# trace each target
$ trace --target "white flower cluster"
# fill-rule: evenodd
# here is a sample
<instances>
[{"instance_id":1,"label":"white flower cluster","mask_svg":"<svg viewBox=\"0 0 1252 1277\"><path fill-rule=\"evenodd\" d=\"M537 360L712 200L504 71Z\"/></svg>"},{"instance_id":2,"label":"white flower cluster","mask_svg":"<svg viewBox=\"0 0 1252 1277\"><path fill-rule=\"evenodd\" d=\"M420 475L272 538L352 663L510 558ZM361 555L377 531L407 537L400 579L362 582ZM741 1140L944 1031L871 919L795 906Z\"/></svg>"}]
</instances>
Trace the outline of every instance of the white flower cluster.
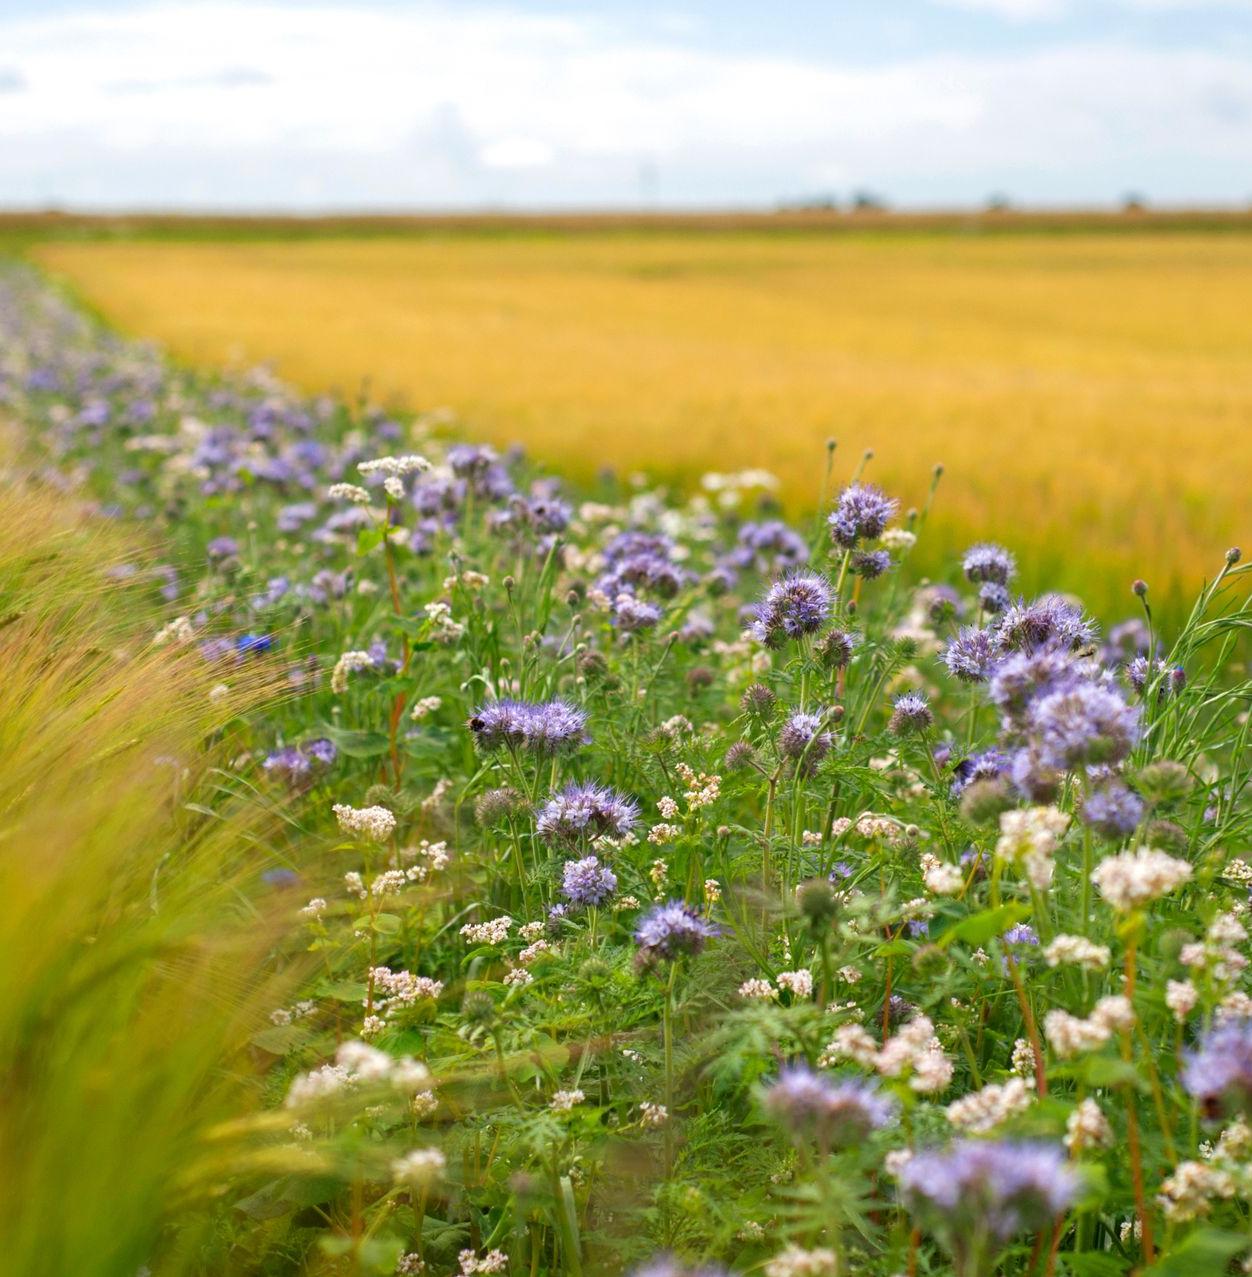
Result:
<instances>
[{"instance_id":1,"label":"white flower cluster","mask_svg":"<svg viewBox=\"0 0 1252 1277\"><path fill-rule=\"evenodd\" d=\"M185 645L193 641L195 637L195 630L189 619L184 616L178 616L156 632L152 641L153 646L164 646L170 644L181 646Z\"/></svg>"},{"instance_id":2,"label":"white flower cluster","mask_svg":"<svg viewBox=\"0 0 1252 1277\"><path fill-rule=\"evenodd\" d=\"M401 1007L411 1005L421 999L437 999L445 987L442 981L423 976L418 976L407 970L393 971L385 966L373 967L370 973L374 988L374 1006L382 1014L389 1015Z\"/></svg>"},{"instance_id":3,"label":"white flower cluster","mask_svg":"<svg viewBox=\"0 0 1252 1277\"><path fill-rule=\"evenodd\" d=\"M440 696L428 696L415 701L410 712L411 720L419 721L424 719L441 708L443 702Z\"/></svg>"},{"instance_id":4,"label":"white flower cluster","mask_svg":"<svg viewBox=\"0 0 1252 1277\"><path fill-rule=\"evenodd\" d=\"M951 1082L953 1067L936 1036L932 1021L924 1015L917 1015L905 1024L880 1048L866 1029L858 1024L843 1025L837 1030L819 1058L819 1067L825 1068L846 1058L891 1078L909 1075L909 1087L920 1093L933 1093L943 1091Z\"/></svg>"},{"instance_id":5,"label":"white flower cluster","mask_svg":"<svg viewBox=\"0 0 1252 1277\"><path fill-rule=\"evenodd\" d=\"M1070 823L1070 817L1053 806L1036 806L1003 812L1000 817L1000 835L995 848L995 855L1006 863L1021 866L1035 889L1046 890L1052 883L1055 852Z\"/></svg>"},{"instance_id":6,"label":"white flower cluster","mask_svg":"<svg viewBox=\"0 0 1252 1277\"><path fill-rule=\"evenodd\" d=\"M1135 1021L1134 1011L1129 999L1121 995L1110 995L1101 999L1085 1020L1059 1008L1049 1011L1044 1018L1044 1034L1053 1050L1063 1059L1102 1047L1115 1033L1131 1028Z\"/></svg>"},{"instance_id":7,"label":"white flower cluster","mask_svg":"<svg viewBox=\"0 0 1252 1277\"><path fill-rule=\"evenodd\" d=\"M1236 1187L1234 1179L1229 1172L1198 1161L1184 1161L1162 1182L1157 1201L1168 1221L1172 1223L1188 1222L1209 1213L1213 1199L1229 1199L1235 1195Z\"/></svg>"},{"instance_id":8,"label":"white flower cluster","mask_svg":"<svg viewBox=\"0 0 1252 1277\"><path fill-rule=\"evenodd\" d=\"M554 1093L549 1106L556 1112L569 1112L577 1105L583 1103L585 1099L585 1093L580 1089L575 1088L567 1090L561 1090Z\"/></svg>"},{"instance_id":9,"label":"white flower cluster","mask_svg":"<svg viewBox=\"0 0 1252 1277\"><path fill-rule=\"evenodd\" d=\"M502 1272L508 1267L509 1260L506 1253L498 1249L493 1249L485 1253L480 1259L473 1250L468 1248L461 1251L458 1256L459 1271L460 1277L471 1277L475 1274L490 1274Z\"/></svg>"},{"instance_id":10,"label":"white flower cluster","mask_svg":"<svg viewBox=\"0 0 1252 1277\"><path fill-rule=\"evenodd\" d=\"M712 805L720 796L721 776L698 773L684 762L678 762L674 768L686 786L685 799L689 810L694 811Z\"/></svg>"},{"instance_id":11,"label":"white flower cluster","mask_svg":"<svg viewBox=\"0 0 1252 1277\"><path fill-rule=\"evenodd\" d=\"M1199 1001L1199 994L1195 985L1189 981L1168 980L1166 985L1165 1004L1178 1023L1184 1022Z\"/></svg>"},{"instance_id":12,"label":"white flower cluster","mask_svg":"<svg viewBox=\"0 0 1252 1277\"><path fill-rule=\"evenodd\" d=\"M836 1277L839 1271L839 1262L836 1253L827 1247L807 1250L791 1245L767 1262L764 1269L765 1277Z\"/></svg>"},{"instance_id":13,"label":"white flower cluster","mask_svg":"<svg viewBox=\"0 0 1252 1277\"><path fill-rule=\"evenodd\" d=\"M649 1128L655 1128L663 1126L669 1119L669 1113L665 1105L649 1101L641 1101L640 1106L640 1120L642 1125Z\"/></svg>"},{"instance_id":14,"label":"white flower cluster","mask_svg":"<svg viewBox=\"0 0 1252 1277\"><path fill-rule=\"evenodd\" d=\"M333 1063L297 1076L292 1083L285 1101L287 1108L294 1109L316 1103L359 1085L389 1085L402 1092L413 1093L429 1085L430 1073L424 1064L408 1056L397 1058L357 1040L349 1040L339 1046Z\"/></svg>"},{"instance_id":15,"label":"white flower cluster","mask_svg":"<svg viewBox=\"0 0 1252 1277\"><path fill-rule=\"evenodd\" d=\"M742 983L739 987L738 992L741 997L751 1000L767 1000L777 998L779 990L768 980L761 978L752 978Z\"/></svg>"},{"instance_id":16,"label":"white flower cluster","mask_svg":"<svg viewBox=\"0 0 1252 1277\"><path fill-rule=\"evenodd\" d=\"M497 945L507 939L513 920L509 915L503 915L499 917L485 922L464 924L460 929L460 934L471 943L478 944Z\"/></svg>"},{"instance_id":17,"label":"white flower cluster","mask_svg":"<svg viewBox=\"0 0 1252 1277\"><path fill-rule=\"evenodd\" d=\"M1203 971L1216 985L1227 986L1248 967L1248 959L1235 947L1248 939L1248 933L1234 913L1221 913L1216 916L1206 930L1204 941L1184 945L1179 954L1181 963L1194 971Z\"/></svg>"},{"instance_id":18,"label":"white flower cluster","mask_svg":"<svg viewBox=\"0 0 1252 1277\"><path fill-rule=\"evenodd\" d=\"M1043 949L1043 955L1049 967L1054 968L1061 965L1075 965L1086 970L1094 971L1107 968L1111 959L1111 951L1108 946L1097 944L1082 936L1059 934Z\"/></svg>"},{"instance_id":19,"label":"white flower cluster","mask_svg":"<svg viewBox=\"0 0 1252 1277\"><path fill-rule=\"evenodd\" d=\"M445 869L451 861L451 855L444 840L432 843L424 838L416 847L410 846L401 849L400 856L402 860L412 862L405 871L409 882L425 883L431 874Z\"/></svg>"},{"instance_id":20,"label":"white flower cluster","mask_svg":"<svg viewBox=\"0 0 1252 1277\"><path fill-rule=\"evenodd\" d=\"M413 1150L391 1162L392 1177L398 1185L418 1191L425 1189L442 1177L446 1166L446 1159L441 1150L432 1146Z\"/></svg>"},{"instance_id":21,"label":"white flower cluster","mask_svg":"<svg viewBox=\"0 0 1252 1277\"><path fill-rule=\"evenodd\" d=\"M946 896L958 894L964 885L964 874L960 866L939 860L934 854L927 852L922 855L920 861L923 879L926 889L935 895Z\"/></svg>"},{"instance_id":22,"label":"white flower cluster","mask_svg":"<svg viewBox=\"0 0 1252 1277\"><path fill-rule=\"evenodd\" d=\"M789 991L793 996L799 999L809 999L812 995L814 982L812 972L806 969L780 972L776 979L779 988Z\"/></svg>"},{"instance_id":23,"label":"white flower cluster","mask_svg":"<svg viewBox=\"0 0 1252 1277\"><path fill-rule=\"evenodd\" d=\"M986 1134L1012 1117L1025 1111L1033 1101L1033 1093L1021 1077L1014 1077L1001 1084L990 1084L947 1105L945 1111L948 1121L960 1129L975 1134Z\"/></svg>"},{"instance_id":24,"label":"white flower cluster","mask_svg":"<svg viewBox=\"0 0 1252 1277\"><path fill-rule=\"evenodd\" d=\"M1107 1148L1112 1145L1114 1137L1113 1130L1094 1099L1085 1098L1068 1117L1064 1142L1067 1149L1071 1154L1076 1155L1087 1149Z\"/></svg>"},{"instance_id":25,"label":"white flower cluster","mask_svg":"<svg viewBox=\"0 0 1252 1277\"><path fill-rule=\"evenodd\" d=\"M1188 881L1192 875L1192 866L1187 862L1173 857L1157 849L1142 847L1132 851L1127 851L1105 858L1091 874L1091 880L1102 895L1114 909L1124 912L1143 907L1171 892Z\"/></svg>"},{"instance_id":26,"label":"white flower cluster","mask_svg":"<svg viewBox=\"0 0 1252 1277\"><path fill-rule=\"evenodd\" d=\"M435 641L448 644L458 641L465 634L465 627L453 619L450 606L441 600L424 605L424 612L431 627L431 636Z\"/></svg>"},{"instance_id":27,"label":"white flower cluster","mask_svg":"<svg viewBox=\"0 0 1252 1277\"><path fill-rule=\"evenodd\" d=\"M380 843L386 841L396 829L396 818L390 810L378 805L362 808L356 808L343 804L335 804L332 809L340 828L344 833L370 841Z\"/></svg>"},{"instance_id":28,"label":"white flower cluster","mask_svg":"<svg viewBox=\"0 0 1252 1277\"><path fill-rule=\"evenodd\" d=\"M344 482L340 482L328 486L327 495L332 500L344 500L355 504L368 505L371 499L368 490L358 485Z\"/></svg>"},{"instance_id":29,"label":"white flower cluster","mask_svg":"<svg viewBox=\"0 0 1252 1277\"><path fill-rule=\"evenodd\" d=\"M367 477L378 474L394 478L403 478L414 473L429 471L432 467L427 459L417 454L409 454L398 457L386 456L358 463L357 469L360 474Z\"/></svg>"},{"instance_id":30,"label":"white flower cluster","mask_svg":"<svg viewBox=\"0 0 1252 1277\"><path fill-rule=\"evenodd\" d=\"M349 650L340 655L332 671L330 683L332 694L341 695L347 690L349 674L373 668L375 660L367 650Z\"/></svg>"}]
</instances>

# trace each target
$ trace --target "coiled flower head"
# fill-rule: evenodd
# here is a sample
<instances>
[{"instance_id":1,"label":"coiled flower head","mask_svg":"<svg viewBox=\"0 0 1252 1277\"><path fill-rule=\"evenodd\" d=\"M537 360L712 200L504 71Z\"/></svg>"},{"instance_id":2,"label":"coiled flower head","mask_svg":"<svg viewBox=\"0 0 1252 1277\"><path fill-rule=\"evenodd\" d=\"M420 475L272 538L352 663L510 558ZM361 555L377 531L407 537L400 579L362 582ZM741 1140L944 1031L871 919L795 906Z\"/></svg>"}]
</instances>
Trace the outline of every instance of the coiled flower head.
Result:
<instances>
[{"instance_id":1,"label":"coiled flower head","mask_svg":"<svg viewBox=\"0 0 1252 1277\"><path fill-rule=\"evenodd\" d=\"M898 503L874 486L866 484L853 484L844 489L840 496L835 510L827 519L833 538L843 549L853 549L861 540L874 540L881 536L887 525L898 509Z\"/></svg>"},{"instance_id":2,"label":"coiled flower head","mask_svg":"<svg viewBox=\"0 0 1252 1277\"><path fill-rule=\"evenodd\" d=\"M765 1111L783 1125L797 1141L815 1140L822 1149L827 1150L858 1144L874 1131L886 1125L894 1117L895 1105L872 1084L859 1081L837 1081L813 1070L803 1063L783 1067L762 1093L762 1105Z\"/></svg>"},{"instance_id":3,"label":"coiled flower head","mask_svg":"<svg viewBox=\"0 0 1252 1277\"><path fill-rule=\"evenodd\" d=\"M593 782L575 782L568 785L551 797L541 810L537 819L537 833L548 842L570 845L604 836L620 838L629 834L639 817L638 804L610 788Z\"/></svg>"},{"instance_id":4,"label":"coiled flower head","mask_svg":"<svg viewBox=\"0 0 1252 1277\"><path fill-rule=\"evenodd\" d=\"M787 640L794 640L819 631L831 616L832 592L826 580L815 573L793 572L773 583L755 610L755 620L751 628L752 635L767 647L778 648Z\"/></svg>"},{"instance_id":5,"label":"coiled flower head","mask_svg":"<svg viewBox=\"0 0 1252 1277\"><path fill-rule=\"evenodd\" d=\"M637 927L635 938L640 948L639 957L646 966L662 960L671 961L684 955L695 955L702 951L708 940L720 934L719 928L682 901L673 900L656 906L645 915Z\"/></svg>"}]
</instances>

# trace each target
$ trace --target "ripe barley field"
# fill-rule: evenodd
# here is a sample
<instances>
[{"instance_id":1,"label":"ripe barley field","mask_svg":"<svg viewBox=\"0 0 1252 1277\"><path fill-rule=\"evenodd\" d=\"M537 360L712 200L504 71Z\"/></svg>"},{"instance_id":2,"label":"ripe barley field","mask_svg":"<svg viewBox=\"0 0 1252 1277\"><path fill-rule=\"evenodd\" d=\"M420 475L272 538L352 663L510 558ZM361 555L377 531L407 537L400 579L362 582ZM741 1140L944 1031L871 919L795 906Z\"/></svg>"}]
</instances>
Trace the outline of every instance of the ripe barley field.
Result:
<instances>
[{"instance_id":1,"label":"ripe barley field","mask_svg":"<svg viewBox=\"0 0 1252 1277\"><path fill-rule=\"evenodd\" d=\"M920 504L937 461L947 468L940 490L945 536L929 540L935 559L993 525L1021 556L1027 588L1064 575L1100 610L1124 609L1131 577L1146 576L1159 596L1186 591L1250 528L1248 493L1252 467L1252 235L1246 229L1045 233L1036 228L990 235L920 228L852 234L702 223L696 228L522 224L485 233L455 227L404 234L251 239L238 227L221 237L39 243L31 254L125 332L161 340L178 359L208 366L264 360L305 390L359 391L413 408L451 407L471 438L522 443L542 461L579 480L608 465L693 484L704 471L764 467L778 474L791 513L813 508L819 496L826 438L837 438L843 458L874 448L869 476Z\"/></svg>"}]
</instances>

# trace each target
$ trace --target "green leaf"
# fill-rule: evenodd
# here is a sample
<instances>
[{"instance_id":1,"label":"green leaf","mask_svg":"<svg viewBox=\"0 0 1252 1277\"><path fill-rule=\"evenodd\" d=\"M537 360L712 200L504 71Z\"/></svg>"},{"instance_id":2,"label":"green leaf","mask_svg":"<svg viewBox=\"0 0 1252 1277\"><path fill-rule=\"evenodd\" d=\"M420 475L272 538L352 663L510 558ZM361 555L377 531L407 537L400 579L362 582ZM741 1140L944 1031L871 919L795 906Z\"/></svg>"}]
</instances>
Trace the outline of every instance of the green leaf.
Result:
<instances>
[{"instance_id":1,"label":"green leaf","mask_svg":"<svg viewBox=\"0 0 1252 1277\"><path fill-rule=\"evenodd\" d=\"M345 729L331 726L323 728L323 732L336 746L341 754L355 758L370 758L385 754L389 748L389 739L384 733L377 732Z\"/></svg>"},{"instance_id":2,"label":"green leaf","mask_svg":"<svg viewBox=\"0 0 1252 1277\"><path fill-rule=\"evenodd\" d=\"M378 933L389 935L398 933L402 928L402 920L399 916L388 913L380 913L374 919L374 928Z\"/></svg>"},{"instance_id":3,"label":"green leaf","mask_svg":"<svg viewBox=\"0 0 1252 1277\"><path fill-rule=\"evenodd\" d=\"M1228 1270L1230 1260L1249 1246L1251 1240L1247 1235L1211 1228L1202 1227L1191 1232L1150 1268L1143 1270L1142 1277L1222 1277Z\"/></svg>"},{"instance_id":4,"label":"green leaf","mask_svg":"<svg viewBox=\"0 0 1252 1277\"><path fill-rule=\"evenodd\" d=\"M998 907L978 912L957 923L943 932L935 942L944 947L954 941L960 941L976 947L1001 934L1028 916L1030 912L1029 906L1021 902L1009 902Z\"/></svg>"},{"instance_id":5,"label":"green leaf","mask_svg":"<svg viewBox=\"0 0 1252 1277\"><path fill-rule=\"evenodd\" d=\"M1110 1056L1094 1056L1083 1059L1076 1067L1075 1072L1084 1078L1089 1086L1094 1088L1128 1085L1140 1090L1147 1090L1147 1085L1134 1063Z\"/></svg>"},{"instance_id":6,"label":"green leaf","mask_svg":"<svg viewBox=\"0 0 1252 1277\"><path fill-rule=\"evenodd\" d=\"M1127 1270L1130 1264L1129 1259L1113 1253L1105 1252L1085 1252L1062 1255L1063 1271L1073 1277L1118 1277Z\"/></svg>"},{"instance_id":7,"label":"green leaf","mask_svg":"<svg viewBox=\"0 0 1252 1277\"><path fill-rule=\"evenodd\" d=\"M306 1029L297 1024L271 1026L254 1034L250 1038L251 1044L274 1055L282 1055L286 1054L304 1041L307 1035Z\"/></svg>"}]
</instances>

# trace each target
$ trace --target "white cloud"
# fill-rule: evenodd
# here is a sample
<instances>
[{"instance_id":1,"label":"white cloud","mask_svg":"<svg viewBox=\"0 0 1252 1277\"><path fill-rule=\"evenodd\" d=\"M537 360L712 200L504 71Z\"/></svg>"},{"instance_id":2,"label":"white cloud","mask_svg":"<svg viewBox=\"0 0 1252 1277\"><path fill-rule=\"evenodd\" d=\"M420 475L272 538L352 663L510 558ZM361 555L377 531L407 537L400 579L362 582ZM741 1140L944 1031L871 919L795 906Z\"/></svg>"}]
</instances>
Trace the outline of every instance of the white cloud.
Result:
<instances>
[{"instance_id":1,"label":"white cloud","mask_svg":"<svg viewBox=\"0 0 1252 1277\"><path fill-rule=\"evenodd\" d=\"M1016 22L1026 22L1063 16L1070 8L1068 0L932 0L945 8L959 9L977 13L985 13Z\"/></svg>"},{"instance_id":2,"label":"white cloud","mask_svg":"<svg viewBox=\"0 0 1252 1277\"><path fill-rule=\"evenodd\" d=\"M1243 160L1252 148L1252 55L1109 45L1058 45L1033 53L931 57L866 68L797 55L717 52L665 32L631 37L599 21L431 3L412 9L172 2L160 7L0 22L0 47L14 84L0 112L0 201L193 206L442 206L508 202L533 205L619 204L637 199L645 169L664 203L758 204L830 184L865 185L914 203L978 199L994 188L1026 200L1113 199L1130 185L1162 198L1245 198Z\"/></svg>"}]
</instances>

